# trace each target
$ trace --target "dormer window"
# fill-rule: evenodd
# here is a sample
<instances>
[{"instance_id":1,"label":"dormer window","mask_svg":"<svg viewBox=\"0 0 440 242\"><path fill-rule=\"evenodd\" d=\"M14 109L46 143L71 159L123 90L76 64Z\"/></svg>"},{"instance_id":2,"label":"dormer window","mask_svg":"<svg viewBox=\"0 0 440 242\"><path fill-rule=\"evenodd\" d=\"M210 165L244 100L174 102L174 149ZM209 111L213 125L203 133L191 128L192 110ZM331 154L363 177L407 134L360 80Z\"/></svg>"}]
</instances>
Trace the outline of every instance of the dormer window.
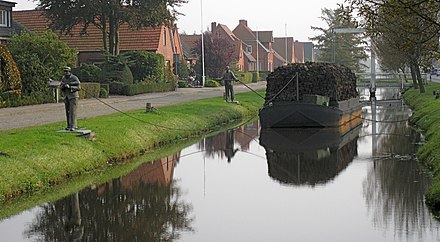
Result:
<instances>
[{"instance_id":1,"label":"dormer window","mask_svg":"<svg viewBox=\"0 0 440 242\"><path fill-rule=\"evenodd\" d=\"M0 10L0 27L11 27L11 12L6 10Z\"/></svg>"}]
</instances>

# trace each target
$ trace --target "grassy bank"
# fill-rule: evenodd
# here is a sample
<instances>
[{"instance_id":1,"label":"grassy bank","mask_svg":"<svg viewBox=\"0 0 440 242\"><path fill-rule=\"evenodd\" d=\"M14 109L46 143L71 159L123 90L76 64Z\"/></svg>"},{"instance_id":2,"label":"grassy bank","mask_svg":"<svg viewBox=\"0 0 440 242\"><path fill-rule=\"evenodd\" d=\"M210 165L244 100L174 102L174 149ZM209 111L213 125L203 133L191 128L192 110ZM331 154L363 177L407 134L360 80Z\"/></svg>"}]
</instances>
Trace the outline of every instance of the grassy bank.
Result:
<instances>
[{"instance_id":1,"label":"grassy bank","mask_svg":"<svg viewBox=\"0 0 440 242\"><path fill-rule=\"evenodd\" d=\"M206 134L234 120L256 116L259 108L262 106L263 100L253 92L236 94L242 105L225 103L221 98L206 99L164 107L150 113L140 110L80 120L80 124L96 134L97 139L93 141L68 133L55 132L64 128L64 122L60 122L36 127L4 131L0 132L0 150L6 154L0 156L0 201L28 192L35 192L55 185L62 184L76 176L108 167L108 163L119 163L155 149L163 145Z\"/></svg>"},{"instance_id":2,"label":"grassy bank","mask_svg":"<svg viewBox=\"0 0 440 242\"><path fill-rule=\"evenodd\" d=\"M426 139L426 143L418 151L418 159L431 170L433 175L433 183L426 195L426 202L436 214L440 209L440 131L440 99L436 99L432 92L440 90L440 84L431 83L426 86L426 93L420 94L418 89L411 89L404 94L405 102L410 105L414 113L410 120L415 125L421 129Z\"/></svg>"}]
</instances>

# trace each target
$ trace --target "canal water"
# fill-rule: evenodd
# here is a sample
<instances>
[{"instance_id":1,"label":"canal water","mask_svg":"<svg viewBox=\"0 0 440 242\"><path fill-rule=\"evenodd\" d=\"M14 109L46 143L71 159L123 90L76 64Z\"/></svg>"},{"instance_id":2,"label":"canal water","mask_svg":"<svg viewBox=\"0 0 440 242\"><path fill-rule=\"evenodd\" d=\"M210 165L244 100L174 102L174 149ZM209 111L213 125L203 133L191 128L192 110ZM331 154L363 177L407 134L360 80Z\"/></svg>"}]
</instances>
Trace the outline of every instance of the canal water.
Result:
<instances>
[{"instance_id":1,"label":"canal water","mask_svg":"<svg viewBox=\"0 0 440 242\"><path fill-rule=\"evenodd\" d=\"M363 123L342 137L332 130L279 130L275 132L260 129L258 122L252 122L205 139L176 153L150 163L143 164L125 176L100 184L94 184L83 190L55 202L45 203L4 220L0 221L0 241L339 241L440 241L440 225L424 204L424 194L430 183L429 177L419 166L414 154L424 139L405 122L412 113L400 100L379 101L386 96L395 97L399 93L378 89L378 101L366 102L363 111Z\"/></svg>"}]
</instances>

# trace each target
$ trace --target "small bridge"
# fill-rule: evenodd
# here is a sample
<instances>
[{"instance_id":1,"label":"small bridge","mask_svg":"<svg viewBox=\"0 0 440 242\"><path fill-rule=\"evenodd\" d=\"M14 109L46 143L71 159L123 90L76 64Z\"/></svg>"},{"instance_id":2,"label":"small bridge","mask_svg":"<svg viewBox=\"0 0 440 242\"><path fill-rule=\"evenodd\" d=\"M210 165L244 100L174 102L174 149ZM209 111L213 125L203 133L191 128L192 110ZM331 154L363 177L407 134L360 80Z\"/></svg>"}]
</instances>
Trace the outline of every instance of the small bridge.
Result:
<instances>
[{"instance_id":1,"label":"small bridge","mask_svg":"<svg viewBox=\"0 0 440 242\"><path fill-rule=\"evenodd\" d=\"M413 85L412 83L377 83L375 84L376 88L401 88L405 90L410 88L414 86ZM367 83L363 82L364 83L357 83L357 88L369 88L371 87L371 83Z\"/></svg>"}]
</instances>

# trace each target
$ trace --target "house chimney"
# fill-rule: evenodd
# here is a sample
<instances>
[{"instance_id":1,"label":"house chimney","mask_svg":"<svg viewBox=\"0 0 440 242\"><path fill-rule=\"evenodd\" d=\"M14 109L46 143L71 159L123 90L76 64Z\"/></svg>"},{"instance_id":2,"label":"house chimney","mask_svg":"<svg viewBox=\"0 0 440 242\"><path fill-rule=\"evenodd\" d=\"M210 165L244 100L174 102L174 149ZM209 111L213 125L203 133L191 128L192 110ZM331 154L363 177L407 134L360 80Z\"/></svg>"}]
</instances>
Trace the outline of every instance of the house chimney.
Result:
<instances>
[{"instance_id":1,"label":"house chimney","mask_svg":"<svg viewBox=\"0 0 440 242\"><path fill-rule=\"evenodd\" d=\"M239 20L239 24L241 24L247 27L248 25L247 24L247 20Z\"/></svg>"},{"instance_id":2,"label":"house chimney","mask_svg":"<svg viewBox=\"0 0 440 242\"><path fill-rule=\"evenodd\" d=\"M211 25L211 32L213 33L215 29L217 24L215 23L217 22L212 22Z\"/></svg>"}]
</instances>

